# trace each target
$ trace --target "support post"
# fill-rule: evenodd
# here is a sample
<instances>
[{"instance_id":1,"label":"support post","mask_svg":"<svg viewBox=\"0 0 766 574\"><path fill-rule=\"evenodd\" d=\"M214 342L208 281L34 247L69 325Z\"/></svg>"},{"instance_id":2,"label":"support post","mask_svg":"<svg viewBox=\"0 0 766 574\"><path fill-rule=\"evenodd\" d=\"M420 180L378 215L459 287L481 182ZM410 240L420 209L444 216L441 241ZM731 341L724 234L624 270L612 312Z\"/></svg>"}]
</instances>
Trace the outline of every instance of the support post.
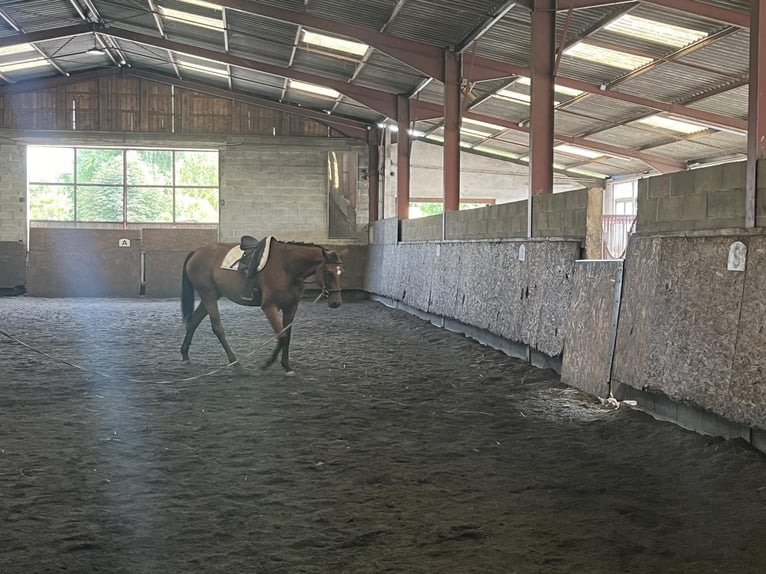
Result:
<instances>
[{"instance_id":1,"label":"support post","mask_svg":"<svg viewBox=\"0 0 766 574\"><path fill-rule=\"evenodd\" d=\"M369 222L372 223L379 219L379 176L380 172L379 163L379 129L375 127L369 130L368 141L368 145L369 151L367 175L368 173L368 204Z\"/></svg>"},{"instance_id":2,"label":"support post","mask_svg":"<svg viewBox=\"0 0 766 574\"><path fill-rule=\"evenodd\" d=\"M757 198L759 183L757 176L757 165L759 160L766 158L766 0L751 0L750 7L750 49L749 74L748 130L745 223L745 228L754 228L756 223Z\"/></svg>"},{"instance_id":3,"label":"support post","mask_svg":"<svg viewBox=\"0 0 766 574\"><path fill-rule=\"evenodd\" d=\"M460 135L461 113L460 82L460 68L459 55L453 51L445 50L444 65L444 136L443 157L444 211L458 211L460 198Z\"/></svg>"},{"instance_id":4,"label":"support post","mask_svg":"<svg viewBox=\"0 0 766 574\"><path fill-rule=\"evenodd\" d=\"M410 123L410 101L408 97L401 95L397 97L397 120L398 124L397 145L397 217L401 220L409 218L410 180L410 170L411 140L409 135Z\"/></svg>"},{"instance_id":5,"label":"support post","mask_svg":"<svg viewBox=\"0 0 766 574\"><path fill-rule=\"evenodd\" d=\"M554 59L556 4L555 0L534 0L531 17L531 59L530 63L531 77L530 151L530 182L528 208L528 234L531 238L533 229L532 220L533 200L536 195L553 193L553 129L554 125L553 114L554 91L553 73Z\"/></svg>"}]
</instances>

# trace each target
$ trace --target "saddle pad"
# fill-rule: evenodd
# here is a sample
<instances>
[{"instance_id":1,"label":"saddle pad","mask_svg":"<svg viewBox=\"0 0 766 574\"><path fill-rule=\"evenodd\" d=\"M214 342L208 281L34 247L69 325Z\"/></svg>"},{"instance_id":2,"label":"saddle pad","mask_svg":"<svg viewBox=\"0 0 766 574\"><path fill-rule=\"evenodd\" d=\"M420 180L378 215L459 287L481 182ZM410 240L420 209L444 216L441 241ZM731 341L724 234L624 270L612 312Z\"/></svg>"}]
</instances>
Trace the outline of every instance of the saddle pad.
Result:
<instances>
[{"instance_id":1,"label":"saddle pad","mask_svg":"<svg viewBox=\"0 0 766 574\"><path fill-rule=\"evenodd\" d=\"M220 267L226 269L233 270L237 270L236 266L239 261L244 255L244 251L237 244L228 251L223 260ZM274 237L269 235L266 239L266 243L257 268L256 272L262 271L268 261L270 250L271 241Z\"/></svg>"}]
</instances>

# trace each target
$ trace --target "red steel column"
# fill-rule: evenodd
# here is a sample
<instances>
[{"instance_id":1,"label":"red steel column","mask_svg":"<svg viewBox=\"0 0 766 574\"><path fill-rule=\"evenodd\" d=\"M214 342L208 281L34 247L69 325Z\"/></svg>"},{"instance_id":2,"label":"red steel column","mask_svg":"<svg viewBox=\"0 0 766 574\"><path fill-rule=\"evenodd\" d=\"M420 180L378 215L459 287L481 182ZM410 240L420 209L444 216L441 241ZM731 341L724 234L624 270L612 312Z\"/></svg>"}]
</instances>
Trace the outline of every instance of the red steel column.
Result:
<instances>
[{"instance_id":1,"label":"red steel column","mask_svg":"<svg viewBox=\"0 0 766 574\"><path fill-rule=\"evenodd\" d=\"M379 129L376 126L369 131L368 138L369 155L368 162L368 209L369 215L368 219L371 224L379 219L379 155Z\"/></svg>"},{"instance_id":2,"label":"red steel column","mask_svg":"<svg viewBox=\"0 0 766 574\"><path fill-rule=\"evenodd\" d=\"M766 0L751 0L750 21L749 101L748 122L748 146L746 194L745 227L750 228L755 228L758 186L766 183L757 181L757 161L766 158Z\"/></svg>"},{"instance_id":3,"label":"red steel column","mask_svg":"<svg viewBox=\"0 0 766 574\"><path fill-rule=\"evenodd\" d=\"M460 135L461 113L459 55L452 51L445 49L444 64L444 144L443 153L444 195L444 211L458 211L460 198Z\"/></svg>"},{"instance_id":4,"label":"red steel column","mask_svg":"<svg viewBox=\"0 0 766 574\"><path fill-rule=\"evenodd\" d=\"M397 120L398 124L397 145L397 217L400 219L409 219L410 184L410 168L411 140L409 135L410 123L410 101L408 96L397 96Z\"/></svg>"},{"instance_id":5,"label":"red steel column","mask_svg":"<svg viewBox=\"0 0 766 574\"><path fill-rule=\"evenodd\" d=\"M530 146L530 184L528 230L528 235L532 236L532 217L533 199L534 195L553 193L553 131L554 125L553 116L554 86L553 77L556 6L555 0L534 0L531 18L531 59L530 63L531 83Z\"/></svg>"}]
</instances>

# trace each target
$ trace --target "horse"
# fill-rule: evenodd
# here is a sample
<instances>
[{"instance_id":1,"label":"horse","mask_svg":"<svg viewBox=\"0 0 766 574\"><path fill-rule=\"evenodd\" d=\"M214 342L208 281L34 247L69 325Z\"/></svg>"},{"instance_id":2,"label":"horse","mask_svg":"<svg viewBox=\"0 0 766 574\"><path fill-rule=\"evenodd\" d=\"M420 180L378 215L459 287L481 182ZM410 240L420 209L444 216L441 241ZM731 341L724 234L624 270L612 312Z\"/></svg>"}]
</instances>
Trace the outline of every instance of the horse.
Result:
<instances>
[{"instance_id":1,"label":"horse","mask_svg":"<svg viewBox=\"0 0 766 574\"><path fill-rule=\"evenodd\" d=\"M186 333L181 348L182 362L189 362L189 348L195 331L205 316L209 315L212 329L227 355L230 364L241 370L239 362L227 342L217 302L222 296L242 306L260 306L277 338L276 346L261 368L265 369L272 365L281 351L281 364L287 376L295 374L289 363L289 350L292 324L307 281L311 279L321 288L330 308L338 308L342 303L340 279L343 271L341 259L336 252L314 243L284 242L270 237L266 239L269 256L261 270L244 272L228 266L222 267L224 260L237 243L214 243L198 248L187 255L182 268L182 292L181 307ZM195 290L200 296L199 304L194 310ZM245 247L244 236L240 246Z\"/></svg>"}]
</instances>

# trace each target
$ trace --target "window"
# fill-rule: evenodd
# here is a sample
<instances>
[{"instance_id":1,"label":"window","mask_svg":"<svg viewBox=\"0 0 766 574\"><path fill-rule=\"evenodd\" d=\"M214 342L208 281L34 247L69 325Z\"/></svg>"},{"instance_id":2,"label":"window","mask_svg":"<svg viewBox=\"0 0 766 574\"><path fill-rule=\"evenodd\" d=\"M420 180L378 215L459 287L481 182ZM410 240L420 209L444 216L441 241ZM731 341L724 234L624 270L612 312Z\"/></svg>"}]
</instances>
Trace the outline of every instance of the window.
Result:
<instances>
[{"instance_id":1,"label":"window","mask_svg":"<svg viewBox=\"0 0 766 574\"><path fill-rule=\"evenodd\" d=\"M636 215L636 209L637 181L627 181L623 182L617 182L612 185L613 207L611 213L618 215Z\"/></svg>"},{"instance_id":2,"label":"window","mask_svg":"<svg viewBox=\"0 0 766 574\"><path fill-rule=\"evenodd\" d=\"M78 148L28 146L28 191L29 215L31 220L113 223L218 223L218 151L138 149Z\"/></svg>"},{"instance_id":3,"label":"window","mask_svg":"<svg viewBox=\"0 0 766 574\"><path fill-rule=\"evenodd\" d=\"M409 207L409 218L413 219L435 215L439 215L443 213L444 209L443 201L432 199L415 199L410 202ZM491 206L496 204L494 199L477 199L471 198L464 201L460 200L459 207L461 211Z\"/></svg>"},{"instance_id":4,"label":"window","mask_svg":"<svg viewBox=\"0 0 766 574\"><path fill-rule=\"evenodd\" d=\"M339 152L333 151L328 153L328 238L352 238L357 236L357 171L358 161L357 152Z\"/></svg>"}]
</instances>

